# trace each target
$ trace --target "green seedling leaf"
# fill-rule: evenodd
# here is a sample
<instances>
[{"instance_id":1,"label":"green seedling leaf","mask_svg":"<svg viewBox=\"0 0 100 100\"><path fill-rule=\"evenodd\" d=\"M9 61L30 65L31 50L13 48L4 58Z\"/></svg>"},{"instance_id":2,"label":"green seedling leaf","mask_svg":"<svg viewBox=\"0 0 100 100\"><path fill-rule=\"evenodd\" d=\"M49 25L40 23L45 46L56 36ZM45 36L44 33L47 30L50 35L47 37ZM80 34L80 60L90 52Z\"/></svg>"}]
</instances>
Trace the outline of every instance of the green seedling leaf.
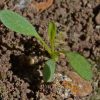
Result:
<instances>
[{"instance_id":1,"label":"green seedling leaf","mask_svg":"<svg viewBox=\"0 0 100 100\"><path fill-rule=\"evenodd\" d=\"M32 24L29 23L25 18L14 12L9 10L4 10L0 11L0 19L3 24L7 27L13 31L20 33L24 35L31 36L36 36L36 38L38 34L37 33L35 29L32 25Z\"/></svg>"},{"instance_id":2,"label":"green seedling leaf","mask_svg":"<svg viewBox=\"0 0 100 100\"><path fill-rule=\"evenodd\" d=\"M69 61L69 63L76 72L82 77L87 80L91 80L92 78L92 74L91 65L87 60L87 59L78 53L76 52L68 52L66 53L65 53Z\"/></svg>"},{"instance_id":3,"label":"green seedling leaf","mask_svg":"<svg viewBox=\"0 0 100 100\"><path fill-rule=\"evenodd\" d=\"M43 71L43 75L45 83L46 82L52 82L54 77L55 69L56 65L54 60L53 59L49 59L51 60L46 61Z\"/></svg>"},{"instance_id":4,"label":"green seedling leaf","mask_svg":"<svg viewBox=\"0 0 100 100\"><path fill-rule=\"evenodd\" d=\"M47 45L38 34L35 29L32 25L32 24L29 23L28 20L25 19L25 18L14 12L9 10L4 10L0 11L0 19L3 24L7 27L13 31L17 32L24 35L31 36L35 36L45 48L48 52L50 55L51 51L51 50Z\"/></svg>"},{"instance_id":5,"label":"green seedling leaf","mask_svg":"<svg viewBox=\"0 0 100 100\"><path fill-rule=\"evenodd\" d=\"M55 43L54 45L56 34L56 30L57 32L56 26L54 22L50 22L49 24L48 31L48 36L49 38L52 51L53 53L54 51L55 47L54 49Z\"/></svg>"}]
</instances>

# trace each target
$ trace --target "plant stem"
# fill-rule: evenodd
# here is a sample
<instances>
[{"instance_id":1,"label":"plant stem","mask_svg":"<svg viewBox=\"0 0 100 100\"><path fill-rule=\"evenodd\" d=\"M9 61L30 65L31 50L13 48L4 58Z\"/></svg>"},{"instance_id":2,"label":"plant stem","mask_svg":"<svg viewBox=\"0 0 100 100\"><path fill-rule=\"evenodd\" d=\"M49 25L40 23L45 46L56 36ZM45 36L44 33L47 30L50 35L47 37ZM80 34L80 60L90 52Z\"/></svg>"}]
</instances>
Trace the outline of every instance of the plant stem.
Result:
<instances>
[{"instance_id":1,"label":"plant stem","mask_svg":"<svg viewBox=\"0 0 100 100\"><path fill-rule=\"evenodd\" d=\"M51 48L53 54L55 49L54 45L54 41L52 39L50 45L51 43Z\"/></svg>"},{"instance_id":2,"label":"plant stem","mask_svg":"<svg viewBox=\"0 0 100 100\"><path fill-rule=\"evenodd\" d=\"M36 37L40 42L42 45L43 43L43 45L50 55L51 55L51 50L48 46L39 35Z\"/></svg>"}]
</instances>

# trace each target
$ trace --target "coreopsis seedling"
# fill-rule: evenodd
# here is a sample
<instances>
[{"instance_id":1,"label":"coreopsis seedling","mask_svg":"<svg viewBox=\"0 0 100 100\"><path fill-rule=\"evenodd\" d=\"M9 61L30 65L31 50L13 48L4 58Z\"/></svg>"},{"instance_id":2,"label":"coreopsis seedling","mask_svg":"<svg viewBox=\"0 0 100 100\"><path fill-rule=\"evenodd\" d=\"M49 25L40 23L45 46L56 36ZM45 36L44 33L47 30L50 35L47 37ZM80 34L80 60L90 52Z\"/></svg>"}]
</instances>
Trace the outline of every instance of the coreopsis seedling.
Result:
<instances>
[{"instance_id":1,"label":"coreopsis seedling","mask_svg":"<svg viewBox=\"0 0 100 100\"><path fill-rule=\"evenodd\" d=\"M28 36L34 36L45 49L49 54L52 57L47 61L46 61L44 66L43 73L44 81L47 82L52 82L54 78L54 75L56 67L56 61L59 59L57 59L60 53L64 53L68 59L69 61L69 63L74 70L82 77L87 80L91 80L92 78L92 74L91 65L87 60L87 59L78 53L77 52L73 52L69 51L70 52L65 51L61 50L63 51L57 51L55 48L55 43L56 33L57 29L55 24L54 22L50 22L49 24L48 31L48 35L50 46L48 46L45 42L40 36L37 32L34 26L28 22L25 18L14 12L9 10L3 10L1 11L0 12L0 19L3 24L10 29L18 33Z\"/></svg>"}]
</instances>

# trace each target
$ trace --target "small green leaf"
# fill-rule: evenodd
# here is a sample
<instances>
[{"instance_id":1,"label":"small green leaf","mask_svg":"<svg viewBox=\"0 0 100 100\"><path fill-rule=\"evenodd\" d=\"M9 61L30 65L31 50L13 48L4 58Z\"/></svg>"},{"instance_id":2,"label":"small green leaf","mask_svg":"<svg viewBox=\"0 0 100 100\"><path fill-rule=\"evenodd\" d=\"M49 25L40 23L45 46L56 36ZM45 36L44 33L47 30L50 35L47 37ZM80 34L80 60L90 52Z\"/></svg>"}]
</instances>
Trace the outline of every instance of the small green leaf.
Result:
<instances>
[{"instance_id":1,"label":"small green leaf","mask_svg":"<svg viewBox=\"0 0 100 100\"><path fill-rule=\"evenodd\" d=\"M52 59L51 59L47 61L46 60L45 65L43 71L43 75L45 83L46 82L52 82L54 77L55 69L56 65L54 60Z\"/></svg>"},{"instance_id":2,"label":"small green leaf","mask_svg":"<svg viewBox=\"0 0 100 100\"><path fill-rule=\"evenodd\" d=\"M87 59L78 53L76 52L67 52L65 53L69 61L69 63L76 72L82 77L87 80L91 80L93 75L91 68L91 64L87 61Z\"/></svg>"},{"instance_id":3,"label":"small green leaf","mask_svg":"<svg viewBox=\"0 0 100 100\"><path fill-rule=\"evenodd\" d=\"M37 38L38 35L35 29L32 25L32 24L29 23L25 18L14 12L9 10L3 10L1 11L0 12L0 19L3 24L7 27L13 31L20 33L24 35L31 36L36 36Z\"/></svg>"},{"instance_id":4,"label":"small green leaf","mask_svg":"<svg viewBox=\"0 0 100 100\"><path fill-rule=\"evenodd\" d=\"M48 31L48 36L49 38L52 51L54 51L54 44L55 40L56 32L57 31L56 26L54 22L50 22L49 24Z\"/></svg>"},{"instance_id":5,"label":"small green leaf","mask_svg":"<svg viewBox=\"0 0 100 100\"><path fill-rule=\"evenodd\" d=\"M25 19L25 18L14 12L9 10L3 10L1 11L0 12L0 19L1 21L5 26L13 31L17 32L24 35L31 36L35 36L38 40L45 48L48 52L50 54L51 54L51 50L47 45L42 39L37 32L36 33L35 27L32 26L32 24L30 24L28 20Z\"/></svg>"}]
</instances>

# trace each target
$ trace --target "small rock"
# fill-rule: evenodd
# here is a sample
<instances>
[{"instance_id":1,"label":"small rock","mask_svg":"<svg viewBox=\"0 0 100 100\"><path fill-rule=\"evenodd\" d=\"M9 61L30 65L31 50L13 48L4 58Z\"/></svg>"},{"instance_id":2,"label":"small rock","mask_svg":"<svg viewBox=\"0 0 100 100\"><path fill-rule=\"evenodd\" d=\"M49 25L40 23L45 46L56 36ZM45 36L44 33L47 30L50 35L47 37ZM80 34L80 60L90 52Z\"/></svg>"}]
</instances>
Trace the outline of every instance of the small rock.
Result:
<instances>
[{"instance_id":1,"label":"small rock","mask_svg":"<svg viewBox=\"0 0 100 100\"><path fill-rule=\"evenodd\" d=\"M68 100L74 100L72 98L68 98Z\"/></svg>"},{"instance_id":2,"label":"small rock","mask_svg":"<svg viewBox=\"0 0 100 100\"><path fill-rule=\"evenodd\" d=\"M47 100L45 95L42 93L40 93L40 100Z\"/></svg>"},{"instance_id":3,"label":"small rock","mask_svg":"<svg viewBox=\"0 0 100 100\"><path fill-rule=\"evenodd\" d=\"M77 73L70 71L69 70L68 75L72 80L73 82L73 86L75 86L75 90L73 87L72 91L73 89L72 93L73 92L75 96L80 96L81 97L89 95L92 91L92 89L93 91L92 86L90 81L87 81L80 77ZM77 91L76 92L76 90L77 90Z\"/></svg>"},{"instance_id":4,"label":"small rock","mask_svg":"<svg viewBox=\"0 0 100 100\"><path fill-rule=\"evenodd\" d=\"M25 64L25 66L29 66L33 65L36 61L35 62L35 57L23 55L20 55L18 59L19 63L20 64L24 66Z\"/></svg>"},{"instance_id":5,"label":"small rock","mask_svg":"<svg viewBox=\"0 0 100 100\"><path fill-rule=\"evenodd\" d=\"M96 3L100 3L100 0L96 0Z\"/></svg>"},{"instance_id":6,"label":"small rock","mask_svg":"<svg viewBox=\"0 0 100 100\"><path fill-rule=\"evenodd\" d=\"M100 25L100 12L99 12L96 17L95 20L98 25Z\"/></svg>"},{"instance_id":7,"label":"small rock","mask_svg":"<svg viewBox=\"0 0 100 100\"><path fill-rule=\"evenodd\" d=\"M16 3L15 8L23 9L23 8L27 7L27 3L28 4L32 1L30 0L15 0L17 1L17 5Z\"/></svg>"},{"instance_id":8,"label":"small rock","mask_svg":"<svg viewBox=\"0 0 100 100\"><path fill-rule=\"evenodd\" d=\"M70 93L69 89L66 88L62 86L62 84L60 82L68 78L66 77L68 76L63 76L62 74L58 73L56 74L55 75L55 80L53 86L54 92L62 98L65 99L63 98L68 98ZM62 99L61 98L61 100L62 100Z\"/></svg>"},{"instance_id":9,"label":"small rock","mask_svg":"<svg viewBox=\"0 0 100 100\"><path fill-rule=\"evenodd\" d=\"M60 54L60 58L63 59L65 58L65 54L61 53Z\"/></svg>"},{"instance_id":10,"label":"small rock","mask_svg":"<svg viewBox=\"0 0 100 100\"><path fill-rule=\"evenodd\" d=\"M85 6L86 5L88 1L86 0L82 0L82 2Z\"/></svg>"},{"instance_id":11,"label":"small rock","mask_svg":"<svg viewBox=\"0 0 100 100\"><path fill-rule=\"evenodd\" d=\"M96 29L100 29L100 25L98 25L97 24Z\"/></svg>"},{"instance_id":12,"label":"small rock","mask_svg":"<svg viewBox=\"0 0 100 100\"><path fill-rule=\"evenodd\" d=\"M8 68L0 66L0 80L3 79L5 79L7 75L6 74L7 70L8 72Z\"/></svg>"},{"instance_id":13,"label":"small rock","mask_svg":"<svg viewBox=\"0 0 100 100\"><path fill-rule=\"evenodd\" d=\"M29 56L28 55L27 60L29 63L29 65L33 65L35 62L33 57Z\"/></svg>"}]
</instances>

